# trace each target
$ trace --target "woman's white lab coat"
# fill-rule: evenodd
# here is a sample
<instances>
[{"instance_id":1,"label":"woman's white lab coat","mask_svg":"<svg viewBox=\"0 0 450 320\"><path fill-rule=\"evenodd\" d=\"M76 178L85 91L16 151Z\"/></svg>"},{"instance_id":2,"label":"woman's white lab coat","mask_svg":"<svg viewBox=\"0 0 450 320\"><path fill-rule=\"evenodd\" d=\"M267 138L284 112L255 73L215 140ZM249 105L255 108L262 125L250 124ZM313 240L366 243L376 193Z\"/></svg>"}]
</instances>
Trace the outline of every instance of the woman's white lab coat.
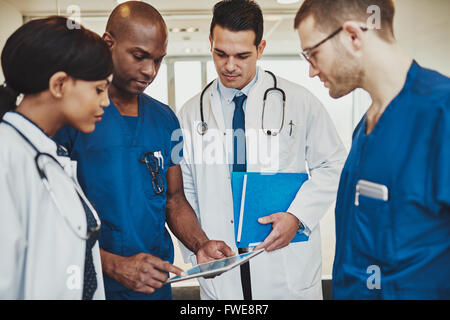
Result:
<instances>
[{"instance_id":1,"label":"woman's white lab coat","mask_svg":"<svg viewBox=\"0 0 450 320\"><path fill-rule=\"evenodd\" d=\"M321 243L319 222L335 199L340 175L347 153L327 112L318 100L303 87L278 77L278 86L286 92L286 105L283 129L277 137L267 136L262 130L263 93L273 85L273 77L258 68L258 79L248 95L245 114L247 165L247 172L286 172L309 173L311 177L303 185L288 211L296 216L310 230L309 241L294 243L274 252L261 254L250 261L252 291L253 299L322 299L321 280ZM180 112L180 119L184 137L184 158L182 165L185 193L188 200L194 209L204 230L210 239L223 240L236 251L234 232L233 205L229 166L227 160L227 145L232 148L232 143L226 138L231 134L225 128L221 103L216 81L204 94L204 116L208 126L208 131L203 137L197 132L200 119L199 100L200 94L188 101ZM239 267L213 279L206 280L199 277L202 299L243 299ZM281 97L275 93L267 98L264 119L264 129L279 129L282 121L282 108ZM195 255L182 246L184 257L195 263ZM266 186L268 192L277 186Z\"/></svg>"},{"instance_id":2,"label":"woman's white lab coat","mask_svg":"<svg viewBox=\"0 0 450 320\"><path fill-rule=\"evenodd\" d=\"M34 159L36 152L14 129L4 123L0 123L0 299L82 299L86 241L76 236L56 207L38 174ZM68 220L74 228L80 228L80 234L86 234L87 223L84 210L69 176L75 177L75 166L68 157L57 157L57 145L36 126L18 113L8 112L3 118L20 130L40 152L48 153L57 159L66 172L50 160L46 171L55 195ZM93 247L93 258L97 276L97 289L93 299L104 299L104 290L98 243Z\"/></svg>"}]
</instances>

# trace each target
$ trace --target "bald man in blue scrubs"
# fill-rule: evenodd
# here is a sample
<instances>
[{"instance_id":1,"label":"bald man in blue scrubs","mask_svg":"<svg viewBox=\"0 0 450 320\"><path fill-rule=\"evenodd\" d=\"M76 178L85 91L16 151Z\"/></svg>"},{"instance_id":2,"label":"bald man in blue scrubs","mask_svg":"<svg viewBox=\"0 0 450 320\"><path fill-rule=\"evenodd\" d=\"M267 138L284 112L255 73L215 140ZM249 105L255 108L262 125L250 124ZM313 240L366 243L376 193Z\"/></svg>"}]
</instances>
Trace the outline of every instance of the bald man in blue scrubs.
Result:
<instances>
[{"instance_id":1,"label":"bald man in blue scrubs","mask_svg":"<svg viewBox=\"0 0 450 320\"><path fill-rule=\"evenodd\" d=\"M333 272L333 299L450 299L450 78L423 67L404 53L395 40L393 29L394 6L392 0L306 0L296 15L295 25L300 37L304 57L310 62L310 77L318 76L329 90L332 98L339 98L360 87L370 93L373 103L354 131L352 147L341 176L336 207L336 251ZM369 4L380 8L380 28L374 28L368 9Z\"/></svg>"},{"instance_id":2,"label":"bald man in blue scrubs","mask_svg":"<svg viewBox=\"0 0 450 320\"><path fill-rule=\"evenodd\" d=\"M69 128L63 128L55 139L68 149L70 157L78 162L78 178L87 196L96 207L102 221L102 228L99 240L107 299L172 299L171 285L165 285L169 272L180 274L182 270L172 265L174 256L173 244L165 226L166 222L174 234L191 250L196 253L199 263L209 260L234 255L225 242L209 240L201 228L195 214L184 196L182 177L179 163L182 157L182 138L179 123L171 108L143 93L156 76L167 49L167 26L158 11L144 2L130 1L117 6L111 14L103 38L110 48L114 66L113 79L108 91L111 103L106 109L102 120L92 134L84 134Z\"/></svg>"}]
</instances>

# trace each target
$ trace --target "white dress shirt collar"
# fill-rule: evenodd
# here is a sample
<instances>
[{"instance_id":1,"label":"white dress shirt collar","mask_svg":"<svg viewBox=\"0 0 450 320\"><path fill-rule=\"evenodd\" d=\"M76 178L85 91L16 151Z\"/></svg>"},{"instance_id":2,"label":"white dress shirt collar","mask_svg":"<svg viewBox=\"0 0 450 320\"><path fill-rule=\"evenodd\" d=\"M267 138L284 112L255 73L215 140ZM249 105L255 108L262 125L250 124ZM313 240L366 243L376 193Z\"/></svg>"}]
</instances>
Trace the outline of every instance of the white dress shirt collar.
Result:
<instances>
[{"instance_id":1,"label":"white dress shirt collar","mask_svg":"<svg viewBox=\"0 0 450 320\"><path fill-rule=\"evenodd\" d=\"M233 88L229 88L223 85L219 77L218 82L218 90L221 97L224 100L229 104L231 104L235 96L238 95L244 94L248 97L250 91L253 86L256 82L258 78L258 69L254 77L251 82L250 82L242 89L241 90Z\"/></svg>"}]
</instances>

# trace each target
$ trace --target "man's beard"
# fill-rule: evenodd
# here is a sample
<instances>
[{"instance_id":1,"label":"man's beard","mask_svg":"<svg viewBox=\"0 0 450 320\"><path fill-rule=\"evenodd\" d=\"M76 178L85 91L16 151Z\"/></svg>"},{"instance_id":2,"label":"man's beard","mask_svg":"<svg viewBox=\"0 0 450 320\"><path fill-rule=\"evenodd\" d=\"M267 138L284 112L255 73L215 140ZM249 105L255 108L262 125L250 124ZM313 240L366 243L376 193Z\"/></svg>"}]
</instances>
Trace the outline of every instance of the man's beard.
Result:
<instances>
[{"instance_id":1,"label":"man's beard","mask_svg":"<svg viewBox=\"0 0 450 320\"><path fill-rule=\"evenodd\" d=\"M330 76L333 82L331 84L330 88L329 93L331 97L337 99L342 97L350 93L356 89L361 87L363 80L365 74L363 69L355 58L347 54L344 54L336 59L334 63L334 68Z\"/></svg>"}]
</instances>

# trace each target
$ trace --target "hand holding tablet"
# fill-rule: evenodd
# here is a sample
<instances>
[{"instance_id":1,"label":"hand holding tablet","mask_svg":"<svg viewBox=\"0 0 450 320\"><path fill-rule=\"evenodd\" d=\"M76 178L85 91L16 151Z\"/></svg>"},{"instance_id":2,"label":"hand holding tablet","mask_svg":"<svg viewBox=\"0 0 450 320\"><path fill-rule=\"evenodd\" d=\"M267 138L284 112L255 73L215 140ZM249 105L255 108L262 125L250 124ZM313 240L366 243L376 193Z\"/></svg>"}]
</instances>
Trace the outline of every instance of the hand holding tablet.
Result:
<instances>
[{"instance_id":1,"label":"hand holding tablet","mask_svg":"<svg viewBox=\"0 0 450 320\"><path fill-rule=\"evenodd\" d=\"M261 253L265 250L263 249L258 250L234 256L197 265L183 273L182 276L176 276L171 278L166 281L166 283L172 283L186 280L199 277L212 276L218 275L230 270L242 264Z\"/></svg>"}]
</instances>

